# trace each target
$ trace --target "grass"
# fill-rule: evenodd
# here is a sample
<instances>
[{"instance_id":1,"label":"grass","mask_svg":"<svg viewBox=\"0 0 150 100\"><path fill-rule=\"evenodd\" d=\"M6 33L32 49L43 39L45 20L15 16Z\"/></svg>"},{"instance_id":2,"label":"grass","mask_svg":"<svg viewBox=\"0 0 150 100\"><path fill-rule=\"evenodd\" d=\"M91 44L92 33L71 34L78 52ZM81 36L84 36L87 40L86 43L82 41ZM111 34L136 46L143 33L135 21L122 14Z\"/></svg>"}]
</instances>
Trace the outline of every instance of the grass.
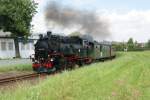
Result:
<instances>
[{"instance_id":1,"label":"grass","mask_svg":"<svg viewBox=\"0 0 150 100\"><path fill-rule=\"evenodd\" d=\"M122 53L118 53L118 57L114 60L102 63L97 63L90 65L87 67L85 67L71 71L65 71L64 73L49 77L44 81L40 80L36 85L24 84L19 84L18 88L16 88L14 92L14 90L4 91L6 92L0 92L0 100L150 100L150 51L145 51L147 52L136 52Z\"/></svg>"},{"instance_id":2,"label":"grass","mask_svg":"<svg viewBox=\"0 0 150 100\"><path fill-rule=\"evenodd\" d=\"M32 71L32 62L28 59L8 59L4 60L0 60L0 73L4 72L15 71Z\"/></svg>"},{"instance_id":3,"label":"grass","mask_svg":"<svg viewBox=\"0 0 150 100\"><path fill-rule=\"evenodd\" d=\"M9 65L1 67L0 68L0 72L4 72L2 73L6 72L13 71L32 71L32 65L27 63L28 64L19 64L11 65L7 66Z\"/></svg>"}]
</instances>

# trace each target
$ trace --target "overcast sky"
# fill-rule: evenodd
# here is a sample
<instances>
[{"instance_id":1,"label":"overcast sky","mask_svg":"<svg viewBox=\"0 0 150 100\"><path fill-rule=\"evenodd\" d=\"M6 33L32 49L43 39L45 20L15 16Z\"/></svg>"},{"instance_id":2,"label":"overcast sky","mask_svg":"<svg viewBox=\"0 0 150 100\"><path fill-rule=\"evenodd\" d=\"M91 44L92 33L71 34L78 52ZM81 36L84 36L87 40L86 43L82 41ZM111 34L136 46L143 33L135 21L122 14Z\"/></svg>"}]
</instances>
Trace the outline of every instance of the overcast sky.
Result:
<instances>
[{"instance_id":1,"label":"overcast sky","mask_svg":"<svg viewBox=\"0 0 150 100\"><path fill-rule=\"evenodd\" d=\"M135 40L139 41L140 42L144 42L150 39L150 8L149 3L150 5L150 0L34 0L39 3L38 8L38 12L33 19L33 21L32 23L34 26L33 32L36 33L42 33L48 31L46 30L51 30L57 32L61 32L61 34L62 29L58 29L60 28L56 26L48 27L47 28L45 17L45 8L49 1L56 1L66 6L72 7L81 10L86 10L93 11L97 12L98 15L109 23L109 29L111 34L106 38L105 39L105 40L114 41L126 41L131 37ZM71 32L75 29L65 29L63 32L65 32L67 34Z\"/></svg>"}]
</instances>

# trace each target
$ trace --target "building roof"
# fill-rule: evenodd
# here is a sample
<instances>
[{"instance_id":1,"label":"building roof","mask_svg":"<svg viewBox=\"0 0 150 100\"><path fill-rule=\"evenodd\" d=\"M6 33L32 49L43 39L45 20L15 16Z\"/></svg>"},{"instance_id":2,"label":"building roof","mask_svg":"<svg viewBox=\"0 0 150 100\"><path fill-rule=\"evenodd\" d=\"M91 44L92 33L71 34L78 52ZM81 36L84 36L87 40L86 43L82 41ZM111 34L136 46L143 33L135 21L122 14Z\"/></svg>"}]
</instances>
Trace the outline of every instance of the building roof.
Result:
<instances>
[{"instance_id":1,"label":"building roof","mask_svg":"<svg viewBox=\"0 0 150 100\"><path fill-rule=\"evenodd\" d=\"M0 36L0 39L15 39L12 37L4 36Z\"/></svg>"},{"instance_id":2,"label":"building roof","mask_svg":"<svg viewBox=\"0 0 150 100\"><path fill-rule=\"evenodd\" d=\"M12 34L9 32L3 32L3 30L0 30L0 36L10 36Z\"/></svg>"}]
</instances>

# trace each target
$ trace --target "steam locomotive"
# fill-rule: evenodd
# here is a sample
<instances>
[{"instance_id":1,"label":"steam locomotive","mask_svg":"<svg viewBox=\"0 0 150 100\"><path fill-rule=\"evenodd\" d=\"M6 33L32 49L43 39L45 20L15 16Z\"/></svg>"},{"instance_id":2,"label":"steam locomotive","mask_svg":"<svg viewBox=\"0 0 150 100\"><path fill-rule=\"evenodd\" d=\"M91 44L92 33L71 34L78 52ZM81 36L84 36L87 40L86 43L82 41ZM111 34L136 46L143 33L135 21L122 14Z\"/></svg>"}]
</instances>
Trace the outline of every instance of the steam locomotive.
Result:
<instances>
[{"instance_id":1,"label":"steam locomotive","mask_svg":"<svg viewBox=\"0 0 150 100\"><path fill-rule=\"evenodd\" d=\"M76 65L81 66L85 64L89 64L96 61L102 61L107 59L111 59L115 57L115 53L113 49L112 48L111 44L105 43L99 43L95 41L88 40L78 36L65 36L53 35L52 32L47 32L47 35L43 36L44 35L40 35L40 37L36 44L35 45L35 54L33 58L32 59L33 64L32 65L33 70L39 73L51 73L56 71L61 70L67 69L74 68Z\"/></svg>"}]
</instances>

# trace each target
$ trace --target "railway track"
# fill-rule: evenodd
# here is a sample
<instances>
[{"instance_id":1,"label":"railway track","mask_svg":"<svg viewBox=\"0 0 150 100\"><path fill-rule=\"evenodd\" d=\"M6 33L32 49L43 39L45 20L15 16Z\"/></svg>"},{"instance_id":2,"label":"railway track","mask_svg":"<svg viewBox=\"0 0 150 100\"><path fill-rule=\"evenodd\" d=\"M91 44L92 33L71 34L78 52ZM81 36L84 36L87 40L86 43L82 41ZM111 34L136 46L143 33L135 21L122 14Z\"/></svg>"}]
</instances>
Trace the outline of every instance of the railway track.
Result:
<instances>
[{"instance_id":1,"label":"railway track","mask_svg":"<svg viewBox=\"0 0 150 100\"><path fill-rule=\"evenodd\" d=\"M34 78L36 77L40 77L42 75L35 73L29 73L31 74L27 74L15 76L6 78L0 79L0 85L9 83L13 82L16 82L22 80Z\"/></svg>"},{"instance_id":2,"label":"railway track","mask_svg":"<svg viewBox=\"0 0 150 100\"><path fill-rule=\"evenodd\" d=\"M28 73L20 75L12 76L5 78L0 78L0 85L7 84L13 82L17 82L23 80L21 81L28 79L36 78L45 76L49 76L54 75L58 73L61 73L61 71L56 71L56 72L49 74L49 75L45 73L40 74L36 73L30 73L26 74ZM105 60L104 59L104 61L105 61Z\"/></svg>"}]
</instances>

